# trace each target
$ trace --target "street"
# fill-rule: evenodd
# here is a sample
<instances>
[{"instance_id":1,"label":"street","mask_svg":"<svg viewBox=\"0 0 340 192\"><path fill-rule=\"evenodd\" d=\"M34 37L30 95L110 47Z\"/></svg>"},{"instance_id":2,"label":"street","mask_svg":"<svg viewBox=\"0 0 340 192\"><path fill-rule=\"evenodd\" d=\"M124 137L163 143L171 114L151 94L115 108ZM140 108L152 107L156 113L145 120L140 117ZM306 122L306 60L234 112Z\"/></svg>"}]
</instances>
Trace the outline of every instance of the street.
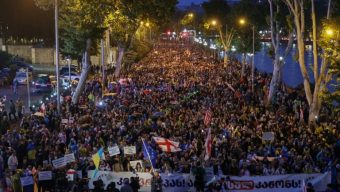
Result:
<instances>
[{"instance_id":1,"label":"street","mask_svg":"<svg viewBox=\"0 0 340 192\"><path fill-rule=\"evenodd\" d=\"M28 106L28 97L27 86L25 85L20 85L19 87L18 85L17 96L16 93L15 95L11 86L1 87L0 90L0 96L6 96L7 99L5 105L7 111L9 110L10 102L11 98L13 100L17 100L19 97L23 99L25 110L23 111L28 112L28 109L25 107ZM39 103L39 102L41 99L43 94L35 94L31 92L31 97L30 95L31 100L31 104L34 105L35 103Z\"/></svg>"}]
</instances>

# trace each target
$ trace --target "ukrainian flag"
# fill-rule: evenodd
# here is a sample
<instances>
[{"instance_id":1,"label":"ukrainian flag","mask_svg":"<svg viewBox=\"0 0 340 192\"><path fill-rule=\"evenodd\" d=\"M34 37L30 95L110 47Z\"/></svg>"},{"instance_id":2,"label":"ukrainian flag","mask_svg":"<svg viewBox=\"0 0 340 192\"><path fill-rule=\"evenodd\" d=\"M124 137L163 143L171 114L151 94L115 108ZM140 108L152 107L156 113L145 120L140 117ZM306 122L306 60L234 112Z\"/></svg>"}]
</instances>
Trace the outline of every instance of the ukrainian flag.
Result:
<instances>
[{"instance_id":1,"label":"ukrainian flag","mask_svg":"<svg viewBox=\"0 0 340 192\"><path fill-rule=\"evenodd\" d=\"M98 171L99 166L100 162L101 159L105 159L104 152L103 153L103 148L100 148L97 152L96 154L92 155L92 159L96 168L96 169L94 173L93 177L95 177L95 176Z\"/></svg>"}]
</instances>

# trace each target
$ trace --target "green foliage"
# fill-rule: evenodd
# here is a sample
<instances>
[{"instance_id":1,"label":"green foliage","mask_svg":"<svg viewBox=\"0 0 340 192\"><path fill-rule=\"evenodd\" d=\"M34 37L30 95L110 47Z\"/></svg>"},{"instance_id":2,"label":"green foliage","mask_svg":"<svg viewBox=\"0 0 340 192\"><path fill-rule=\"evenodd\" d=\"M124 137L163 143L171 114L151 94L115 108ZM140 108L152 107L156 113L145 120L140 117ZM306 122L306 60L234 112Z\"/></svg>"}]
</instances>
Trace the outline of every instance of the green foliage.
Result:
<instances>
[{"instance_id":1,"label":"green foliage","mask_svg":"<svg viewBox=\"0 0 340 192\"><path fill-rule=\"evenodd\" d=\"M116 0L114 5L115 9L109 14L107 22L110 28L111 33L111 37L114 44L118 46L127 48L131 46L131 41L141 22L147 20L156 25L160 25L163 22L169 21L170 17L173 13L175 9L175 5L177 4L177 0L168 0L164 1L160 0L147 0L143 1L127 0Z\"/></svg>"},{"instance_id":2,"label":"green foliage","mask_svg":"<svg viewBox=\"0 0 340 192\"><path fill-rule=\"evenodd\" d=\"M331 20L323 20L323 29L321 33L320 40L320 46L324 49L323 58L329 63L328 76L326 79L326 83L329 83L329 85L333 91L332 93L325 89L321 96L327 101L330 102L336 101L340 104L340 16L332 18ZM329 31L332 31L331 35Z\"/></svg>"},{"instance_id":3,"label":"green foliage","mask_svg":"<svg viewBox=\"0 0 340 192\"><path fill-rule=\"evenodd\" d=\"M12 55L11 55L6 52L0 51L0 68L8 67L12 58Z\"/></svg>"},{"instance_id":4,"label":"green foliage","mask_svg":"<svg viewBox=\"0 0 340 192\"><path fill-rule=\"evenodd\" d=\"M132 46L126 53L123 61L124 65L124 68L128 68L133 64L137 62L147 55L148 54L152 47L153 46L149 43L145 41L140 41L136 39L135 39L132 44Z\"/></svg>"}]
</instances>

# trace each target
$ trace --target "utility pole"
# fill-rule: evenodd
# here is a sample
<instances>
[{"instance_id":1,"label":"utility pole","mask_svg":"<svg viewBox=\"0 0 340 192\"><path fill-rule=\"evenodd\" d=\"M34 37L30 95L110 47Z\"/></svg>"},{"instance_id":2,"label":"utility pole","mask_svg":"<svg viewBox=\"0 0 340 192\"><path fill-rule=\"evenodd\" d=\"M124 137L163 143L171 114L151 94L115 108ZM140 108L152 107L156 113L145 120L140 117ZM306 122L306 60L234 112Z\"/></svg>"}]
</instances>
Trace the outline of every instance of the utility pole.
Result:
<instances>
[{"instance_id":1,"label":"utility pole","mask_svg":"<svg viewBox=\"0 0 340 192\"><path fill-rule=\"evenodd\" d=\"M102 75L102 91L104 91L105 87L105 64L104 60L105 56L104 50L105 52L104 45L104 40L102 37L101 42L101 59Z\"/></svg>"},{"instance_id":2,"label":"utility pole","mask_svg":"<svg viewBox=\"0 0 340 192\"><path fill-rule=\"evenodd\" d=\"M255 65L254 61L255 55L255 27L253 24L252 28L253 32L253 40L252 45L253 43L252 47L253 45L252 50L252 60L251 73L252 87L252 91L254 95L254 81Z\"/></svg>"},{"instance_id":3,"label":"utility pole","mask_svg":"<svg viewBox=\"0 0 340 192\"><path fill-rule=\"evenodd\" d=\"M56 82L57 100L57 110L60 115L60 87L59 82L60 84L59 77L59 45L58 36L59 38L58 31L58 0L55 0L55 34L55 46L56 50L55 59L56 64L55 68L56 76Z\"/></svg>"}]
</instances>

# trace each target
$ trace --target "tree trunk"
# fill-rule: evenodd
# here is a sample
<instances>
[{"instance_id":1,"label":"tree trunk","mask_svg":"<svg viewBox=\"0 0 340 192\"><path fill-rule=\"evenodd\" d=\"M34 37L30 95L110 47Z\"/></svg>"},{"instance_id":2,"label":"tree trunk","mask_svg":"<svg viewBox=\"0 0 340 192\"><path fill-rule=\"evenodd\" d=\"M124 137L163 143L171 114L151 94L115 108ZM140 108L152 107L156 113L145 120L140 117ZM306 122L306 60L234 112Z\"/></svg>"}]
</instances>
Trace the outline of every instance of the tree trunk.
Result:
<instances>
[{"instance_id":1,"label":"tree trunk","mask_svg":"<svg viewBox=\"0 0 340 192\"><path fill-rule=\"evenodd\" d=\"M267 103L270 104L270 101L271 103L273 97L276 93L279 81L280 74L281 68L278 54L275 54L274 67L272 77L270 84L270 86L268 98Z\"/></svg>"},{"instance_id":2,"label":"tree trunk","mask_svg":"<svg viewBox=\"0 0 340 192\"><path fill-rule=\"evenodd\" d=\"M244 52L242 55L242 62L241 75L242 79L244 77L245 71L246 55Z\"/></svg>"},{"instance_id":3,"label":"tree trunk","mask_svg":"<svg viewBox=\"0 0 340 192\"><path fill-rule=\"evenodd\" d=\"M90 67L91 63L90 58L89 51L92 43L90 39L88 39L86 43L87 43L87 46L85 51L83 55L82 63L82 67L80 79L78 83L77 87L72 97L72 102L75 104L77 104L79 99L79 97L82 93L85 86L89 71L90 71Z\"/></svg>"},{"instance_id":4,"label":"tree trunk","mask_svg":"<svg viewBox=\"0 0 340 192\"><path fill-rule=\"evenodd\" d=\"M228 51L226 47L224 50L224 67L227 68L228 66L228 57L227 53Z\"/></svg>"},{"instance_id":5,"label":"tree trunk","mask_svg":"<svg viewBox=\"0 0 340 192\"><path fill-rule=\"evenodd\" d=\"M114 72L115 76L115 77L119 77L120 72L122 67L122 62L125 50L125 48L123 47L118 46L118 56L116 64L115 73Z\"/></svg>"},{"instance_id":6,"label":"tree trunk","mask_svg":"<svg viewBox=\"0 0 340 192\"><path fill-rule=\"evenodd\" d=\"M321 106L319 100L317 96L316 98L309 107L309 115L308 120L309 124L311 124L315 122L319 117L319 114Z\"/></svg>"}]
</instances>

